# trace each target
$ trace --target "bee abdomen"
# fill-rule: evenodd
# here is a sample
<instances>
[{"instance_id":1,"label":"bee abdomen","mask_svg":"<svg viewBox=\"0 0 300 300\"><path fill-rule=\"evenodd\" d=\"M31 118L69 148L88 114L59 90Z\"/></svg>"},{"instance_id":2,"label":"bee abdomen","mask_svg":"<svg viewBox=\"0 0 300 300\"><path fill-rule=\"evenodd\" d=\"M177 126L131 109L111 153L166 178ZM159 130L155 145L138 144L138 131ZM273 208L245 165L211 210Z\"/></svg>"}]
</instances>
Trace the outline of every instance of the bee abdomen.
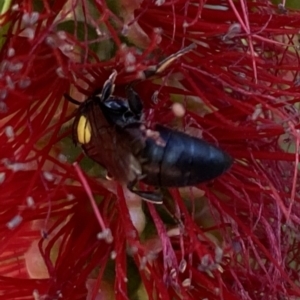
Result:
<instances>
[{"instance_id":1,"label":"bee abdomen","mask_svg":"<svg viewBox=\"0 0 300 300\"><path fill-rule=\"evenodd\" d=\"M152 139L147 139L145 148L142 155L150 158L149 162L141 166L145 177L142 181L148 184L152 185L170 187L177 187L190 186L216 178L226 171L232 165L232 158L226 153L220 149L200 139L193 137L181 132L170 129L158 124L155 129L159 132L161 139L165 141L165 146L159 145Z\"/></svg>"}]
</instances>

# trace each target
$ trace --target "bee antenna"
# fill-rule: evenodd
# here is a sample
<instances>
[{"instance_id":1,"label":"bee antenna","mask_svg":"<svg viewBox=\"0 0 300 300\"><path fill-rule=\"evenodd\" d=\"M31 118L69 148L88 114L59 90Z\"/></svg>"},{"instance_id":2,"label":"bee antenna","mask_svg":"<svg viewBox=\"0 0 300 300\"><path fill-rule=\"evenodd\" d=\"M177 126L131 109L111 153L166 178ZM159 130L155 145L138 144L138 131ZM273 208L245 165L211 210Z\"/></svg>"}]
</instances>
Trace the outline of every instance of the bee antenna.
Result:
<instances>
[{"instance_id":1,"label":"bee antenna","mask_svg":"<svg viewBox=\"0 0 300 300\"><path fill-rule=\"evenodd\" d=\"M65 93L64 96L66 100L78 106L82 103L78 101L73 98L68 94Z\"/></svg>"},{"instance_id":2,"label":"bee antenna","mask_svg":"<svg viewBox=\"0 0 300 300\"><path fill-rule=\"evenodd\" d=\"M188 46L169 56L162 61L157 65L155 66L151 66L147 69L144 72L145 78L148 78L154 76L163 72L168 68L171 64L182 56L196 48L196 44L194 43L193 43Z\"/></svg>"},{"instance_id":3,"label":"bee antenna","mask_svg":"<svg viewBox=\"0 0 300 300\"><path fill-rule=\"evenodd\" d=\"M100 96L101 98L101 102L103 102L105 101L112 95L114 91L115 85L114 83L117 75L117 71L115 70L113 70L112 73L106 81L103 86L102 91Z\"/></svg>"}]
</instances>

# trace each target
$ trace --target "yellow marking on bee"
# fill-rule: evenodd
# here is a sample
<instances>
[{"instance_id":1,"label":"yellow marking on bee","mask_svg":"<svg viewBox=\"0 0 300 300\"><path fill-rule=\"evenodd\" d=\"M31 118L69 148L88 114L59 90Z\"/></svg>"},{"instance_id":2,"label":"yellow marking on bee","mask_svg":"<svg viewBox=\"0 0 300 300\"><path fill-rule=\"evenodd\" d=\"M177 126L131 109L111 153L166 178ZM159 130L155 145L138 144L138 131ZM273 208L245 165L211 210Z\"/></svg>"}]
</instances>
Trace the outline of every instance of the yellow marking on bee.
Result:
<instances>
[{"instance_id":1,"label":"yellow marking on bee","mask_svg":"<svg viewBox=\"0 0 300 300\"><path fill-rule=\"evenodd\" d=\"M78 142L82 144L86 144L90 142L92 133L91 128L90 122L88 120L84 115L81 115L77 126L77 132Z\"/></svg>"}]
</instances>

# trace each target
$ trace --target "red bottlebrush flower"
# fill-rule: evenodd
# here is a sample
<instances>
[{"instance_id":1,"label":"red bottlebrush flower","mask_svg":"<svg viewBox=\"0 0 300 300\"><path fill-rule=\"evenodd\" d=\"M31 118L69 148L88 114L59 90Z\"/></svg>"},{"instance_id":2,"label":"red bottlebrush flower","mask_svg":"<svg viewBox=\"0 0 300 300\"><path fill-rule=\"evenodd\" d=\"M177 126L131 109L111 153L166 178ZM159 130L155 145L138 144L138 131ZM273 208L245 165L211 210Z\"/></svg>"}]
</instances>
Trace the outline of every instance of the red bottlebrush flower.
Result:
<instances>
[{"instance_id":1,"label":"red bottlebrush flower","mask_svg":"<svg viewBox=\"0 0 300 300\"><path fill-rule=\"evenodd\" d=\"M248 299L295 299L300 296L299 277L299 172L299 41L300 13L280 3L279 7L266 0L256 1L233 0L213 1L99 1L51 0L35 1L5 0L0 6L0 127L0 183L1 187L0 210L0 299ZM133 81L145 107L145 124L161 123L204 139L229 153L236 160L230 171L211 182L194 187L164 190L164 205L146 203L116 182L104 179L104 170L86 157L72 144L70 127L77 108L63 97L67 93L81 102L102 86L114 69L118 72L115 95L125 96L125 86ZM196 48L172 63L158 78L142 80L143 71L193 42Z\"/></svg>"}]
</instances>

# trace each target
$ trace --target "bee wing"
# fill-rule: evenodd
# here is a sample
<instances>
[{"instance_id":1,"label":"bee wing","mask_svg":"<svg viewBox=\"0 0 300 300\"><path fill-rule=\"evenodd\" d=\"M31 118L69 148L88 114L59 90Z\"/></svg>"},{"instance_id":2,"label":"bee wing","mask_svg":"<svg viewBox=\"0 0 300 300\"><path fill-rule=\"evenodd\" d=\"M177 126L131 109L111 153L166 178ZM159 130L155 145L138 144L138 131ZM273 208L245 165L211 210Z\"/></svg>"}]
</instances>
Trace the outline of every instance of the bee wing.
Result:
<instances>
[{"instance_id":1,"label":"bee wing","mask_svg":"<svg viewBox=\"0 0 300 300\"><path fill-rule=\"evenodd\" d=\"M101 107L94 101L88 101L79 108L79 112L74 120L73 131L73 138L75 143L80 143L87 156L89 157L107 169L108 173L114 177L118 181L127 183L129 181L135 180L141 172L141 167L138 161L132 153L132 147L128 133L118 126L109 124L102 112Z\"/></svg>"}]
</instances>

